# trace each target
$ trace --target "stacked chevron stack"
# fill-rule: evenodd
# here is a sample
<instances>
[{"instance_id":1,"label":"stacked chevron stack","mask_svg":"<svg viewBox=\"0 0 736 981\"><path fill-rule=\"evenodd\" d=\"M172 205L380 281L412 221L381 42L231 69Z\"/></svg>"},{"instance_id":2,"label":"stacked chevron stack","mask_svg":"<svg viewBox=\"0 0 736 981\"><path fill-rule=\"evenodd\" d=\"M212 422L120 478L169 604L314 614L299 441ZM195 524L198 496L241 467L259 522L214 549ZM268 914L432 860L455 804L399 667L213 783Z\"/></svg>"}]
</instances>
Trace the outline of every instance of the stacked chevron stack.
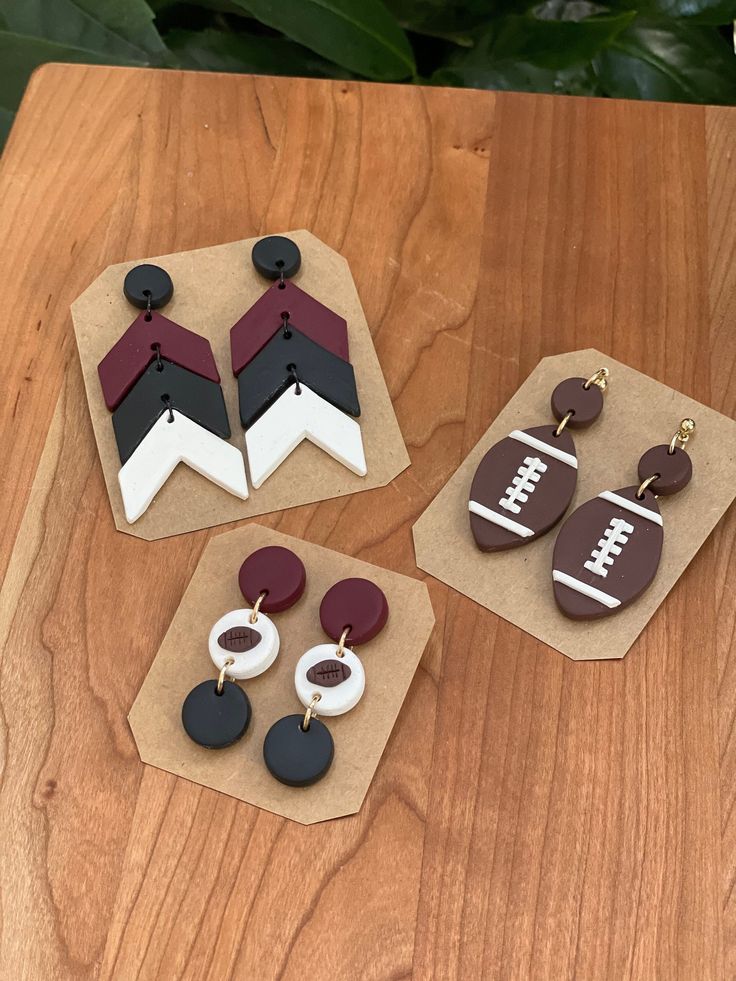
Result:
<instances>
[{"instance_id":1,"label":"stacked chevron stack","mask_svg":"<svg viewBox=\"0 0 736 981\"><path fill-rule=\"evenodd\" d=\"M259 273L276 281L231 329L232 368L238 382L241 421L243 425L252 484L257 489L305 438L310 440L357 475L366 475L366 464L360 427L354 418L361 414L353 368L349 361L348 327L344 319L287 279L298 271L302 259L296 243L281 236L269 236L254 245L252 259Z\"/></svg>"},{"instance_id":2,"label":"stacked chevron stack","mask_svg":"<svg viewBox=\"0 0 736 981\"><path fill-rule=\"evenodd\" d=\"M122 466L118 476L127 520L132 524L142 515L179 462L183 462L240 499L249 497L243 457L236 447L227 442L231 433L218 370L209 341L156 312L173 295L173 284L164 269L145 263L128 272L123 289L130 302L143 310L97 367L106 406L112 411L113 427Z\"/></svg>"}]
</instances>

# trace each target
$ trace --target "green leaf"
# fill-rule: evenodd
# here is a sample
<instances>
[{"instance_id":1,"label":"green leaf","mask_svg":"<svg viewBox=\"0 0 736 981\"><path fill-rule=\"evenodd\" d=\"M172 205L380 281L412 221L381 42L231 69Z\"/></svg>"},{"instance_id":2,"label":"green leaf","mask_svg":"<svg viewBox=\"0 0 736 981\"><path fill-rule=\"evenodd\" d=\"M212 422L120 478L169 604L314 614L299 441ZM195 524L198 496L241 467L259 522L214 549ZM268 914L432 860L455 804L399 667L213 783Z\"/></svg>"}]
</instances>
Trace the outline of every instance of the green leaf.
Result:
<instances>
[{"instance_id":1,"label":"green leaf","mask_svg":"<svg viewBox=\"0 0 736 981\"><path fill-rule=\"evenodd\" d=\"M578 22L595 15L609 13L608 8L586 0L546 0L533 8L533 15L540 20L557 20Z\"/></svg>"},{"instance_id":2,"label":"green leaf","mask_svg":"<svg viewBox=\"0 0 736 981\"><path fill-rule=\"evenodd\" d=\"M608 45L630 25L636 15L632 10L617 15L593 16L579 21L571 20L545 20L530 16L510 16L503 19L492 48L494 60L528 62L539 67L558 70L589 61L600 51Z\"/></svg>"},{"instance_id":3,"label":"green leaf","mask_svg":"<svg viewBox=\"0 0 736 981\"><path fill-rule=\"evenodd\" d=\"M414 75L416 70L413 53L406 36L396 20L380 0L245 0L242 4L237 0L238 6L242 6L261 22L345 68L372 79L390 81Z\"/></svg>"},{"instance_id":4,"label":"green leaf","mask_svg":"<svg viewBox=\"0 0 736 981\"><path fill-rule=\"evenodd\" d=\"M481 65L439 69L432 77L433 84L461 86L506 91L520 91L589 96L601 95L595 74L589 64L561 70L542 68L523 62L499 62Z\"/></svg>"},{"instance_id":5,"label":"green leaf","mask_svg":"<svg viewBox=\"0 0 736 981\"><path fill-rule=\"evenodd\" d=\"M736 2L732 0L622 0L616 5L635 9L644 16L661 17L670 17L674 19L690 19L695 23L716 25L726 25L736 20Z\"/></svg>"},{"instance_id":6,"label":"green leaf","mask_svg":"<svg viewBox=\"0 0 736 981\"><path fill-rule=\"evenodd\" d=\"M283 38L258 36L210 29L199 31L172 30L166 36L167 47L177 56L182 67L186 68L230 72L321 77L335 77L341 74L335 66L313 54L307 49Z\"/></svg>"},{"instance_id":7,"label":"green leaf","mask_svg":"<svg viewBox=\"0 0 736 981\"><path fill-rule=\"evenodd\" d=\"M0 13L9 31L118 58L148 62L150 54L162 54L166 50L153 24L153 13L143 0L0 0Z\"/></svg>"},{"instance_id":8,"label":"green leaf","mask_svg":"<svg viewBox=\"0 0 736 981\"><path fill-rule=\"evenodd\" d=\"M134 45L153 55L165 53L165 47L154 24L154 12L144 0L76 0L76 5L84 10L89 15L98 20L110 30ZM53 0L55 6L59 0Z\"/></svg>"},{"instance_id":9,"label":"green leaf","mask_svg":"<svg viewBox=\"0 0 736 981\"><path fill-rule=\"evenodd\" d=\"M123 61L118 57L113 57L91 50L64 45L39 38L29 37L6 31L0 31L0 106L11 110L17 107L23 94L28 79L33 70L42 64L50 61L101 64L108 63L138 65L143 63L130 60Z\"/></svg>"},{"instance_id":10,"label":"green leaf","mask_svg":"<svg viewBox=\"0 0 736 981\"><path fill-rule=\"evenodd\" d=\"M500 4L499 2L490 13L487 0L386 0L386 4L403 27L414 32L430 36L450 39L458 43L468 45L472 43L472 31L481 25L485 25L493 16L498 16ZM525 6L531 6L534 0L528 0ZM517 9L525 4L516 2Z\"/></svg>"},{"instance_id":11,"label":"green leaf","mask_svg":"<svg viewBox=\"0 0 736 981\"><path fill-rule=\"evenodd\" d=\"M594 63L599 82L606 94L617 97L700 103L733 104L736 100L736 58L728 43L715 30L690 24L685 21L651 21L640 18L608 48L600 53Z\"/></svg>"},{"instance_id":12,"label":"green leaf","mask_svg":"<svg viewBox=\"0 0 736 981\"><path fill-rule=\"evenodd\" d=\"M11 128L14 117L15 114L10 110L0 107L0 150L4 146Z\"/></svg>"}]
</instances>

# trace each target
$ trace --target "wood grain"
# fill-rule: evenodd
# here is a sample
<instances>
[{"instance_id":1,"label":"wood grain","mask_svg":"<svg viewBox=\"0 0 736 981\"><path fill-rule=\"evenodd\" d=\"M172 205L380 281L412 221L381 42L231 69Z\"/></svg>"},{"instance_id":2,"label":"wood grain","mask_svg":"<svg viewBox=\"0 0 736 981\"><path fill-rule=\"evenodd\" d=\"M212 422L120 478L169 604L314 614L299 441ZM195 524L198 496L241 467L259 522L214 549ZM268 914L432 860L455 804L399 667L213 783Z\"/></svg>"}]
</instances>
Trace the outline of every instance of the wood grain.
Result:
<instances>
[{"instance_id":1,"label":"wood grain","mask_svg":"<svg viewBox=\"0 0 736 981\"><path fill-rule=\"evenodd\" d=\"M713 397L721 403L725 412L736 415L736 332L733 325L736 300L736 231L728 217L736 201L736 190L731 179L733 154L736 150L736 133L730 113L710 107L706 113L706 141L708 166L709 286L712 352L720 355L711 359L711 380ZM736 514L732 508L730 515L715 531L713 545L715 564L713 586L717 617L716 650L718 669L718 716L720 747L720 774L722 837L722 869L726 976L736 977L736 780L736 594L733 585L736 568Z\"/></svg>"},{"instance_id":2,"label":"wood grain","mask_svg":"<svg viewBox=\"0 0 736 981\"><path fill-rule=\"evenodd\" d=\"M361 814L322 827L304 828L140 765L124 719L209 533L148 544L114 532L94 447L67 313L70 302L107 263L304 226L349 258L412 459L412 467L386 488L267 517L274 527L416 576L409 527L541 355L594 345L725 412L736 406L732 225L734 110L296 80L49 65L34 75L0 169L5 377L0 403L3 591L1 595L0 978L439 978L719 978L736 972L734 768L734 516L727 517L623 663L572 664L433 580L429 582L438 624Z\"/></svg>"}]
</instances>

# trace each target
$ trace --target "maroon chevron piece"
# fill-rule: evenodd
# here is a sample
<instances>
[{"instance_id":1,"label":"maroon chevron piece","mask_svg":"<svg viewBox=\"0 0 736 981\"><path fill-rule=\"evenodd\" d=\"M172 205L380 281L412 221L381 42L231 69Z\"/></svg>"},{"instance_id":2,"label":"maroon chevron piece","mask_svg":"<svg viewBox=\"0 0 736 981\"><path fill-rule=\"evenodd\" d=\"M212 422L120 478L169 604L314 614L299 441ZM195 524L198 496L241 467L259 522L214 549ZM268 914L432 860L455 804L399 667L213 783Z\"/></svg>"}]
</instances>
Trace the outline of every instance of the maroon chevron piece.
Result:
<instances>
[{"instance_id":1,"label":"maroon chevron piece","mask_svg":"<svg viewBox=\"0 0 736 981\"><path fill-rule=\"evenodd\" d=\"M145 312L140 314L98 365L98 372L105 401L108 409L113 410L118 406L147 368L157 357L157 352L163 358L214 382L220 383L220 378L209 341L197 334L171 321L154 311L147 321Z\"/></svg>"},{"instance_id":2,"label":"maroon chevron piece","mask_svg":"<svg viewBox=\"0 0 736 981\"><path fill-rule=\"evenodd\" d=\"M237 376L283 325L283 314L288 313L288 321L303 334L345 361L349 361L349 351L347 325L344 319L294 284L288 281L282 285L276 284L268 289L231 329L230 335L233 373Z\"/></svg>"}]
</instances>

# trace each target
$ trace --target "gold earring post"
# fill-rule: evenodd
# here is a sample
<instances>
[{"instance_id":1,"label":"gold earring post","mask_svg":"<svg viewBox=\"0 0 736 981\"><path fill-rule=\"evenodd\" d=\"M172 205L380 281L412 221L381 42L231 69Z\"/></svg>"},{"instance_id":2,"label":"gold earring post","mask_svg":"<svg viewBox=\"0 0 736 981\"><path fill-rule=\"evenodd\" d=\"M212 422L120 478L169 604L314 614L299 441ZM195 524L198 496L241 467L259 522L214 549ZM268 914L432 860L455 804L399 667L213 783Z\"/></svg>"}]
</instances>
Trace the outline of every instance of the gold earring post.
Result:
<instances>
[{"instance_id":1,"label":"gold earring post","mask_svg":"<svg viewBox=\"0 0 736 981\"><path fill-rule=\"evenodd\" d=\"M671 440L668 452L670 455L674 453L677 446L684 449L691 435L693 435L696 427L695 421L691 418L686 418L681 421L678 429Z\"/></svg>"}]
</instances>

